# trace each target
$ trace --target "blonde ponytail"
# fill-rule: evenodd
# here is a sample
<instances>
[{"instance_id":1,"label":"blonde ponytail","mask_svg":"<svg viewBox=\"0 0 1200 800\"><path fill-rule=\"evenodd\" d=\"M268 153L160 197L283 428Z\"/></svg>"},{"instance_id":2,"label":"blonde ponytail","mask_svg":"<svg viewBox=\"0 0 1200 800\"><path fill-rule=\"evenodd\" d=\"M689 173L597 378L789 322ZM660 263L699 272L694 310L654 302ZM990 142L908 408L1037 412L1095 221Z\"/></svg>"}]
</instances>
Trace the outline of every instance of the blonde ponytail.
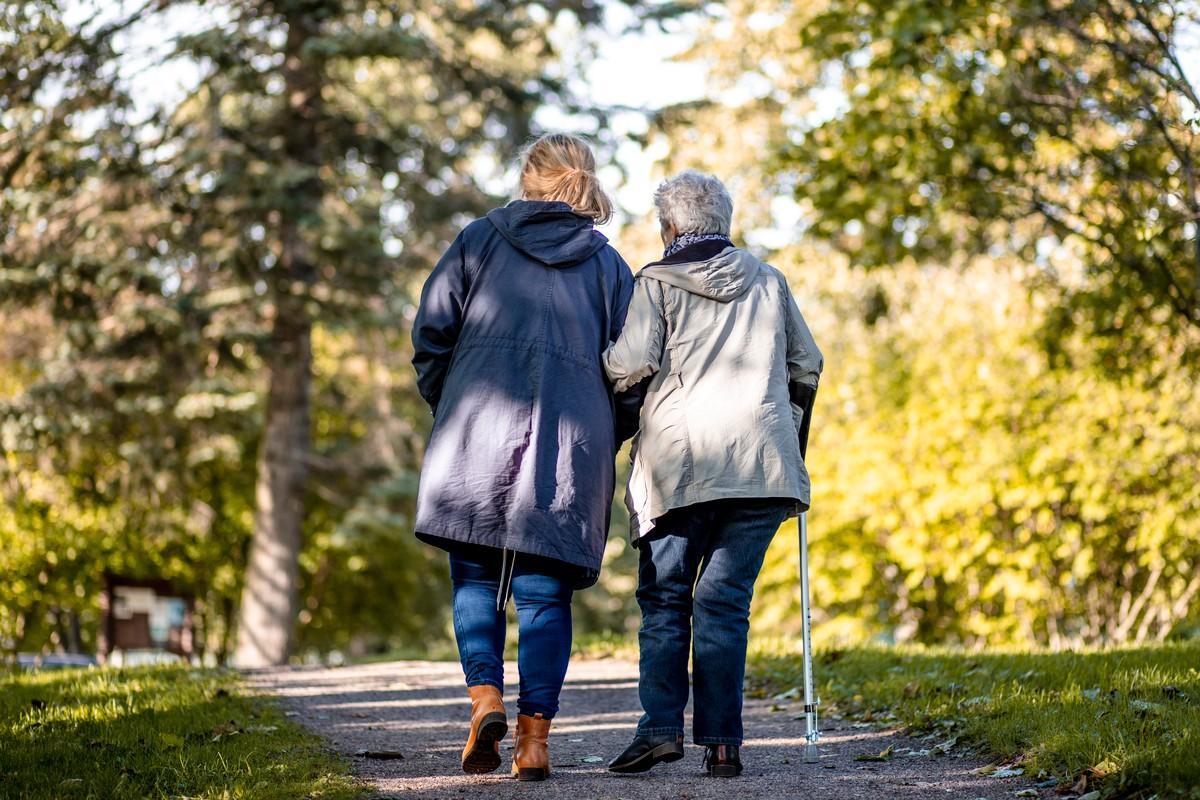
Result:
<instances>
[{"instance_id":1,"label":"blonde ponytail","mask_svg":"<svg viewBox=\"0 0 1200 800\"><path fill-rule=\"evenodd\" d=\"M580 137L569 134L556 133L544 135L526 147L521 156L521 191L524 199L566 202L578 214L592 218L598 225L608 222L612 216L612 202L601 188L595 172L595 158L587 142Z\"/></svg>"}]
</instances>

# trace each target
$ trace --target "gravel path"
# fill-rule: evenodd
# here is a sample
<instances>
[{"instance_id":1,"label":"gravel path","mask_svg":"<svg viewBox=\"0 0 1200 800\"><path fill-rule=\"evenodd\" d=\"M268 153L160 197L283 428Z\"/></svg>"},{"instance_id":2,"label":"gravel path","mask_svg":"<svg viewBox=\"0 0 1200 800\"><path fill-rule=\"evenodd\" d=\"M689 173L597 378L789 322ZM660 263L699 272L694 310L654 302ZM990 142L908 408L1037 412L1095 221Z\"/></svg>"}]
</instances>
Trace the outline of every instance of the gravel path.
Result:
<instances>
[{"instance_id":1,"label":"gravel path","mask_svg":"<svg viewBox=\"0 0 1200 800\"><path fill-rule=\"evenodd\" d=\"M802 763L803 724L801 703L746 702L747 745L743 748L744 776L731 780L709 779L701 771L702 748L688 744L685 759L636 776L611 775L604 764L628 743L639 715L636 664L618 660L573 661L551 735L552 777L545 783L520 783L508 777L516 698L509 691L510 733L501 746L505 761L497 772L484 776L465 775L458 765L469 713L459 664L443 662L391 662L335 668L297 668L261 672L248 676L252 686L280 697L288 714L328 739L336 750L351 758L358 774L383 797L443 799L531 797L640 800L762 797L828 799L936 798L1006 800L1032 784L1025 778L990 778L977 772L982 763L954 756L905 756L906 748L920 752L932 743L836 719L824 719L820 764ZM359 750L400 750L405 759L388 761L355 757ZM854 761L856 755L878 754L891 745L898 756L881 763ZM516 677L515 665L508 665L507 674Z\"/></svg>"}]
</instances>

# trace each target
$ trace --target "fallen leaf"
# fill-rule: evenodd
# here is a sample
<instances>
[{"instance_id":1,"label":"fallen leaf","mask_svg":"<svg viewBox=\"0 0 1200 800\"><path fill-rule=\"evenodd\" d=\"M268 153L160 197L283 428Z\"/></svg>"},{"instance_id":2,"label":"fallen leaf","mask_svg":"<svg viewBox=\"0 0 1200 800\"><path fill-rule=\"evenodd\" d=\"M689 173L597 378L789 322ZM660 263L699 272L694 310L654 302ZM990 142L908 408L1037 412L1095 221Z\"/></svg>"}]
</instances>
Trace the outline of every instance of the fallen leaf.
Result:
<instances>
[{"instance_id":1,"label":"fallen leaf","mask_svg":"<svg viewBox=\"0 0 1200 800\"><path fill-rule=\"evenodd\" d=\"M242 731L233 720L229 722L219 725L213 728L211 732L212 741L218 741L223 737L235 735Z\"/></svg>"},{"instance_id":2,"label":"fallen leaf","mask_svg":"<svg viewBox=\"0 0 1200 800\"><path fill-rule=\"evenodd\" d=\"M405 758L400 751L390 750L375 750L362 749L353 753L357 757L376 760L400 760Z\"/></svg>"},{"instance_id":3,"label":"fallen leaf","mask_svg":"<svg viewBox=\"0 0 1200 800\"><path fill-rule=\"evenodd\" d=\"M920 682L914 680L906 685L903 690L904 697L909 698L915 697L920 691L921 686Z\"/></svg>"},{"instance_id":4,"label":"fallen leaf","mask_svg":"<svg viewBox=\"0 0 1200 800\"><path fill-rule=\"evenodd\" d=\"M889 746L877 755L872 755L864 754L856 756L853 760L863 762L884 762L890 760L893 754L893 746Z\"/></svg>"},{"instance_id":5,"label":"fallen leaf","mask_svg":"<svg viewBox=\"0 0 1200 800\"><path fill-rule=\"evenodd\" d=\"M1067 790L1068 793L1072 793L1077 795L1081 795L1086 792L1088 784L1088 778L1087 774L1081 774L1076 783Z\"/></svg>"},{"instance_id":6,"label":"fallen leaf","mask_svg":"<svg viewBox=\"0 0 1200 800\"><path fill-rule=\"evenodd\" d=\"M933 749L936 752L944 753L949 753L952 748L958 743L958 737L956 736L936 745Z\"/></svg>"},{"instance_id":7,"label":"fallen leaf","mask_svg":"<svg viewBox=\"0 0 1200 800\"><path fill-rule=\"evenodd\" d=\"M990 773L990 777L1003 779L1004 778L1018 777L1024 774L1022 767L1001 767Z\"/></svg>"},{"instance_id":8,"label":"fallen leaf","mask_svg":"<svg viewBox=\"0 0 1200 800\"><path fill-rule=\"evenodd\" d=\"M1038 793L1036 789L1029 788L1031 789L1025 789L1015 792L1013 796L1020 797L1037 797Z\"/></svg>"},{"instance_id":9,"label":"fallen leaf","mask_svg":"<svg viewBox=\"0 0 1200 800\"><path fill-rule=\"evenodd\" d=\"M1097 789L1087 793L1076 798L1076 800L1099 800L1100 796L1100 793Z\"/></svg>"}]
</instances>

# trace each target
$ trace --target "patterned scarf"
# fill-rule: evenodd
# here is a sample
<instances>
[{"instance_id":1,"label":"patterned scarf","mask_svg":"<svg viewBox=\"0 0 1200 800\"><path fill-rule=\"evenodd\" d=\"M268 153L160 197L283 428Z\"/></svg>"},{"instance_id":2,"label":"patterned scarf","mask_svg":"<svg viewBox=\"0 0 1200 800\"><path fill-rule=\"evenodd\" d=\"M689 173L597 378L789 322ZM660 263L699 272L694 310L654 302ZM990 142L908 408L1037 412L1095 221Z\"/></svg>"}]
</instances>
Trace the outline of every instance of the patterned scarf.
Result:
<instances>
[{"instance_id":1,"label":"patterned scarf","mask_svg":"<svg viewBox=\"0 0 1200 800\"><path fill-rule=\"evenodd\" d=\"M718 240L723 241L732 247L732 242L728 236L723 234L719 234L681 233L665 248L663 258L668 258L677 253L686 247L703 241Z\"/></svg>"}]
</instances>

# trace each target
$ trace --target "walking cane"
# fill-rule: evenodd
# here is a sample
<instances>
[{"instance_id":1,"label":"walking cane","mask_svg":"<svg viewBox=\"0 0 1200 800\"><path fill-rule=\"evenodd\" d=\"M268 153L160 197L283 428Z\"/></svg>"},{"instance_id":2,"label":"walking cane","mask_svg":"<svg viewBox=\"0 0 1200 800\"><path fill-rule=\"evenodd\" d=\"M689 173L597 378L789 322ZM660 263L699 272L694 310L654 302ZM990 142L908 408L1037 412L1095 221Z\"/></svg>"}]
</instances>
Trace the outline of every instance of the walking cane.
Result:
<instances>
[{"instance_id":1,"label":"walking cane","mask_svg":"<svg viewBox=\"0 0 1200 800\"><path fill-rule=\"evenodd\" d=\"M804 756L805 763L817 763L819 759L817 743L820 737L817 713L819 701L814 692L810 608L810 590L808 564L808 546L806 512L801 512L799 519L800 575L802 598L802 631L804 686L804 706L806 725ZM811 416L815 402L816 388L798 385L792 390L792 401L804 410L799 436L799 441L802 458L806 458Z\"/></svg>"}]
</instances>

